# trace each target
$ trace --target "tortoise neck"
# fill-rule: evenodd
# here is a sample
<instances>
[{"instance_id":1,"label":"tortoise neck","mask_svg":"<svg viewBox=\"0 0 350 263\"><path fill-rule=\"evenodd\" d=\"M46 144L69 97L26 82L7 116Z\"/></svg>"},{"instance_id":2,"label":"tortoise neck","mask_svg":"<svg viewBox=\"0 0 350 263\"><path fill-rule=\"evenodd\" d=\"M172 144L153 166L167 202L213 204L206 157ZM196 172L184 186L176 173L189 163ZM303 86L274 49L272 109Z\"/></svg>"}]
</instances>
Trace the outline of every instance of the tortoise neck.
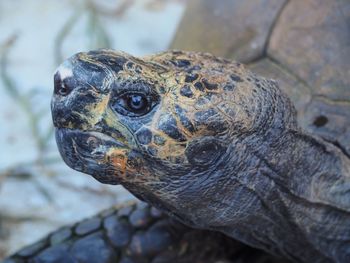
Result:
<instances>
[{"instance_id":1,"label":"tortoise neck","mask_svg":"<svg viewBox=\"0 0 350 263\"><path fill-rule=\"evenodd\" d=\"M348 201L343 205L337 200L332 200L333 197L329 195L330 189L335 184L344 182L344 180L350 177L349 171L344 170L349 162L349 160L341 151L331 144L320 139L298 130L288 130L281 133L275 138L271 137L270 139L262 138L259 143L261 146L254 153L266 166L270 171L269 176L274 181L277 186L287 189L291 194L309 201L312 203L322 203L340 208L341 209L350 210L350 205Z\"/></svg>"},{"instance_id":2,"label":"tortoise neck","mask_svg":"<svg viewBox=\"0 0 350 263\"><path fill-rule=\"evenodd\" d=\"M286 130L276 136L256 138L254 144L248 146L250 150L260 161L257 175L267 176L270 183L274 185L268 194L260 187L260 196L265 196L265 204L268 204L268 217L277 226L270 231L274 235L267 234L267 242L273 240L273 246L278 247L278 237L283 238L279 240L283 245L278 252L294 260L308 262L314 258L333 259L335 254L338 262L345 253L341 250L345 243L342 239L344 235L344 229L350 229L350 175L349 171L350 161L341 151L334 146L320 139L297 130ZM271 196L275 197L274 202L271 202ZM260 145L254 149L252 145ZM327 236L327 243L323 240Z\"/></svg>"}]
</instances>

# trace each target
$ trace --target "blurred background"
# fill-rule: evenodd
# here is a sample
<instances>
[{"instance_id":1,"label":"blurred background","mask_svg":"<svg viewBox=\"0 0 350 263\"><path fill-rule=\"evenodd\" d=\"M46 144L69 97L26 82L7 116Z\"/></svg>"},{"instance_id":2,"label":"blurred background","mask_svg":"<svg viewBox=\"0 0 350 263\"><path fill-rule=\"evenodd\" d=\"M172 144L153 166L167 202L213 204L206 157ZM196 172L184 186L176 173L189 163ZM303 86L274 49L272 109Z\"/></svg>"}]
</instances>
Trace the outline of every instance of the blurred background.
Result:
<instances>
[{"instance_id":1,"label":"blurred background","mask_svg":"<svg viewBox=\"0 0 350 263\"><path fill-rule=\"evenodd\" d=\"M62 60L77 52L106 47L125 51L135 55L142 55L166 50L175 32L184 10L185 1L177 0L119 0L89 1L63 0L59 1L35 0L0 0L0 146L0 259L19 248L36 240L58 227L92 215L115 204L133 198L119 186L102 185L90 177L72 170L65 165L59 156L53 135L53 130L51 122L50 101L53 88L53 73Z\"/></svg>"},{"instance_id":2,"label":"blurred background","mask_svg":"<svg viewBox=\"0 0 350 263\"><path fill-rule=\"evenodd\" d=\"M51 121L50 102L53 86L53 73L62 60L77 52L100 48L111 48L125 51L137 56L163 51L170 48L210 52L216 55L240 61L255 72L269 78L277 79L280 87L291 98L298 112L298 122L304 129L333 143L350 158L350 0L342 0L141 0L0 0L0 202L0 259L25 245L33 242L60 226L88 217L115 204L134 198L121 187L102 185L89 176L70 170L60 158L54 141Z\"/></svg>"}]
</instances>

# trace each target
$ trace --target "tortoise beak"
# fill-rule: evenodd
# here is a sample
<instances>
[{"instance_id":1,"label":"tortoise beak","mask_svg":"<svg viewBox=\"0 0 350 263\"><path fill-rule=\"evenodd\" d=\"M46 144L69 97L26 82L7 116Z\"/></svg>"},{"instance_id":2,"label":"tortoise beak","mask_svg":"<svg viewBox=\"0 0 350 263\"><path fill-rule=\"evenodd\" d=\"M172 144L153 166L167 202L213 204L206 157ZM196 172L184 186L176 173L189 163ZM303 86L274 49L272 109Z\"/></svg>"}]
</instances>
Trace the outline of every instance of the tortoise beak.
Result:
<instances>
[{"instance_id":1,"label":"tortoise beak","mask_svg":"<svg viewBox=\"0 0 350 263\"><path fill-rule=\"evenodd\" d=\"M119 184L116 174L117 174L115 167L111 166L108 159L108 152L112 149L125 149L125 145L116 140L111 137L101 133L93 131L85 131L63 128L56 128L55 132L56 140L60 154L67 165L73 169L84 173L89 174L102 183L111 184Z\"/></svg>"}]
</instances>

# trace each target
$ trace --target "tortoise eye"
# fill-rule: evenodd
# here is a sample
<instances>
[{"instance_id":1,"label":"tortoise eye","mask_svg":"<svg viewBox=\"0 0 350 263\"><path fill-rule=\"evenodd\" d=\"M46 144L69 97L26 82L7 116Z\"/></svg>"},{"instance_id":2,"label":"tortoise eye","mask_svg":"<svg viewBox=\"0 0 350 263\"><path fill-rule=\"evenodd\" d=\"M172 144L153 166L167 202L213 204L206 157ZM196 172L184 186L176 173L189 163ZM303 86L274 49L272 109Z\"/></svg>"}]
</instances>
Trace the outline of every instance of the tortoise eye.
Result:
<instances>
[{"instance_id":1,"label":"tortoise eye","mask_svg":"<svg viewBox=\"0 0 350 263\"><path fill-rule=\"evenodd\" d=\"M127 99L127 105L130 110L136 113L137 112L143 111L148 108L148 103L147 98L144 97L144 96L136 94L131 94L133 95L128 95L126 99Z\"/></svg>"},{"instance_id":2,"label":"tortoise eye","mask_svg":"<svg viewBox=\"0 0 350 263\"><path fill-rule=\"evenodd\" d=\"M129 116L141 116L146 114L151 111L152 107L152 99L142 94L137 93L133 93L131 94L126 94L119 97L117 99L113 105L113 107L118 113Z\"/></svg>"}]
</instances>

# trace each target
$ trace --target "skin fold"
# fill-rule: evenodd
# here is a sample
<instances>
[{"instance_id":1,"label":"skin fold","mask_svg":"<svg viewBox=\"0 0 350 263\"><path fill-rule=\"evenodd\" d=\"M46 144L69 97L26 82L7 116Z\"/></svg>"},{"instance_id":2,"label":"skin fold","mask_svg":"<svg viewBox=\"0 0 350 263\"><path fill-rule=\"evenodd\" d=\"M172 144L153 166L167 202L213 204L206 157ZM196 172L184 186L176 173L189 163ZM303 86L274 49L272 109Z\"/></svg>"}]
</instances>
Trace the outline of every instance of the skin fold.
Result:
<instances>
[{"instance_id":1,"label":"skin fold","mask_svg":"<svg viewBox=\"0 0 350 263\"><path fill-rule=\"evenodd\" d=\"M298 127L295 110L289 99L281 92L276 81L263 78L245 69L243 65L204 53L170 51L141 58L110 50L99 50L74 55L59 67L54 77L55 89L52 101L52 113L58 147L65 162L74 169L91 175L102 183L123 185L137 197L151 204L192 227L219 231L246 244L297 262L348 262L350 258L350 160L335 146L303 131Z\"/></svg>"}]
</instances>

